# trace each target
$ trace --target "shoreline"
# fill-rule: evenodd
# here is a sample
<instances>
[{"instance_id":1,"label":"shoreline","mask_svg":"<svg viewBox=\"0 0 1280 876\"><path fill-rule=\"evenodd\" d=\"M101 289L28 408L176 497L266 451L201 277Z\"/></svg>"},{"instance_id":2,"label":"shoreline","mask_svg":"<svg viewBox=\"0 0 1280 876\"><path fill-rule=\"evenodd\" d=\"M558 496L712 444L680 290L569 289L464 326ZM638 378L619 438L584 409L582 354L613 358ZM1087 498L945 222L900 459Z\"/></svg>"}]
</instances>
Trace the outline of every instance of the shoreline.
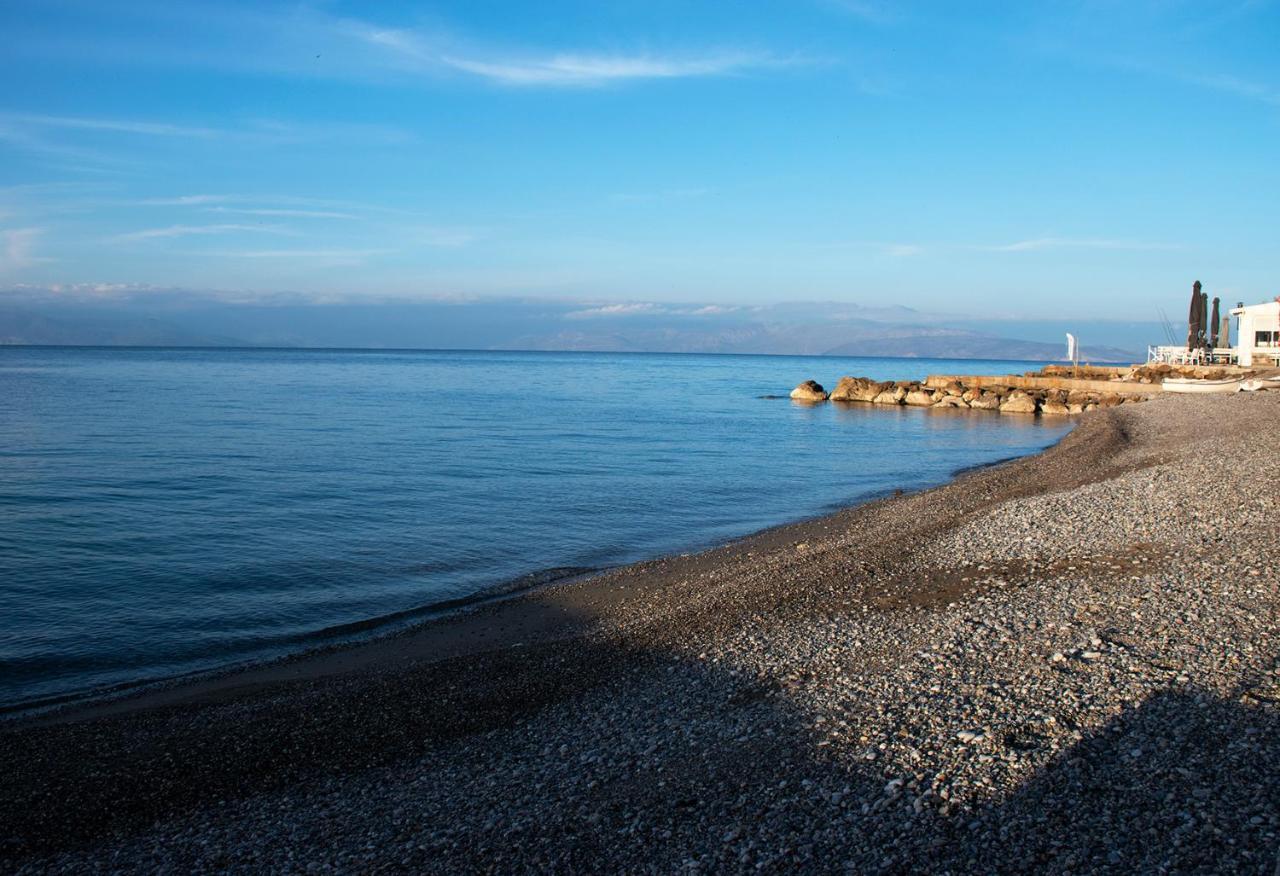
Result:
<instances>
[{"instance_id":1,"label":"shoreline","mask_svg":"<svg viewBox=\"0 0 1280 876\"><path fill-rule=\"evenodd\" d=\"M90 701L66 703L31 715L15 715L0 724L0 734L28 726L44 727L181 706L197 706L257 694L273 686L322 681L360 672L382 670L420 661L437 663L590 634L596 621L620 601L619 592L634 586L630 579L640 580L657 571L666 577L686 575L699 567L752 557L757 550L776 550L780 544L811 541L852 516L874 513L882 505L945 490L960 489L967 478L1008 465L1028 464L1055 451L1082 431L1079 425L1043 451L979 466L957 469L947 482L915 492L889 493L838 510L759 530L736 540L695 552L665 555L563 581L555 581L479 604L368 640L327 645L255 663L155 681L153 687ZM1107 430L1098 420L1092 431Z\"/></svg>"},{"instance_id":2,"label":"shoreline","mask_svg":"<svg viewBox=\"0 0 1280 876\"><path fill-rule=\"evenodd\" d=\"M1225 773L1198 779L1197 807L1236 807L1280 774L1277 711L1256 679L1271 671L1276 611L1273 548L1219 525L1240 478L1217 454L1270 458L1280 393L1250 397L1171 399L1089 413L1061 442L1038 454L963 473L945 485L770 529L701 553L661 558L538 590L366 646L212 683L0 726L0 814L10 826L0 857L32 868L166 865L178 869L390 866L405 869L674 868L687 859L730 870L745 861L825 869L850 859L865 869L906 869L980 845L1001 862L1004 825L1017 824L1007 862L1026 854L1059 870L1092 860L1144 869L1203 849L1240 864L1274 840L1280 813L1260 812L1228 850L1214 844L1211 817L1171 852L1133 832L1134 843L1096 853L1086 840L1133 821L1149 825L1182 798L1136 794L1148 779L1120 774L1078 797L1071 763L1125 764L1131 750L1163 752L1183 721L1197 719L1240 742L1217 747ZM1165 743L1133 742L1089 754L1116 720L1146 728L1147 715L1167 732ZM1162 516L1197 495L1197 516L1171 529ZM1277 501L1265 493L1244 514L1265 526ZM1196 752L1177 747L1179 769L1201 771ZM1036 816L1070 820L1069 828L1037 832ZM1262 705L1228 711L1234 689ZM1194 703L1167 699L1187 684L1198 685ZM1198 621L1170 625L1163 620L1182 612ZM284 838L264 847L263 830ZM1194 645L1202 630L1214 646Z\"/></svg>"},{"instance_id":3,"label":"shoreline","mask_svg":"<svg viewBox=\"0 0 1280 876\"><path fill-rule=\"evenodd\" d=\"M542 588L592 577L614 567L568 570L557 567L524 575L479 591L469 596L446 599L371 618L335 625L295 637L301 648L259 658L252 658L174 674L157 676L6 705L0 705L0 730L7 723L59 721L63 714L77 715L82 711L117 705L153 693L205 682L220 681L228 677L285 663L312 658L331 651L356 647L410 632L420 627L439 622L481 606L517 598Z\"/></svg>"},{"instance_id":4,"label":"shoreline","mask_svg":"<svg viewBox=\"0 0 1280 876\"><path fill-rule=\"evenodd\" d=\"M547 589L589 582L608 573L623 573L634 567L728 548L776 530L818 522L878 502L946 487L966 475L1040 455L1053 449L1076 428L1072 429L1039 451L954 468L944 480L911 487L885 487L869 493L852 502L758 529L724 542L695 541L688 548L614 566L581 569L561 567L535 571L462 596L317 630L302 637L296 650L173 674L135 680L100 688L0 706L0 731L8 724L61 722L143 709L200 695L258 683L310 677L307 667L293 664L314 664L319 675L330 675L338 652L375 648L397 638L425 633L433 625L443 625L486 607L498 607ZM439 660L455 655L453 643L443 643ZM503 647L503 642L492 642L485 647ZM564 570L564 575L545 576ZM525 629L518 622L512 629ZM468 636L476 634L468 625Z\"/></svg>"}]
</instances>

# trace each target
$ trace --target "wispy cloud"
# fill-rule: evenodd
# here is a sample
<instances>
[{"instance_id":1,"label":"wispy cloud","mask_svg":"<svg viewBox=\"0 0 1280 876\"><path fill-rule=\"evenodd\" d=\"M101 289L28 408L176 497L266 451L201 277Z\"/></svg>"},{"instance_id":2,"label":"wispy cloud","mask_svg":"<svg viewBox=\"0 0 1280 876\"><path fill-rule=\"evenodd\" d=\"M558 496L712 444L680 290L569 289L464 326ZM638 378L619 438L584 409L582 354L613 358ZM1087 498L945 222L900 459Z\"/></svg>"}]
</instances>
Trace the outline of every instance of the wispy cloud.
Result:
<instances>
[{"instance_id":1,"label":"wispy cloud","mask_svg":"<svg viewBox=\"0 0 1280 876\"><path fill-rule=\"evenodd\" d=\"M52 160L65 167L72 167L93 172L113 172L127 163L117 157L108 155L99 150L62 142L48 136L48 130L20 122L0 114L0 142L46 161Z\"/></svg>"},{"instance_id":2,"label":"wispy cloud","mask_svg":"<svg viewBox=\"0 0 1280 876\"><path fill-rule=\"evenodd\" d=\"M913 256L921 254L925 251L923 246L915 244L895 243L882 245L882 251L885 255L896 258L901 258Z\"/></svg>"},{"instance_id":3,"label":"wispy cloud","mask_svg":"<svg viewBox=\"0 0 1280 876\"><path fill-rule=\"evenodd\" d=\"M1038 15L1033 11L1029 16L1035 27L1019 40L1019 44L1036 52L1076 63L1207 89L1274 107L1280 105L1280 82L1268 81L1271 68L1253 66L1251 76L1232 72L1249 63L1249 54L1224 50L1243 33L1271 34L1275 23L1259 15L1275 5L1271 0L1233 3L1087 3L1050 5ZM1079 14L1061 15L1064 8ZM1194 64L1177 61L1194 57Z\"/></svg>"},{"instance_id":4,"label":"wispy cloud","mask_svg":"<svg viewBox=\"0 0 1280 876\"><path fill-rule=\"evenodd\" d=\"M1190 71L1180 67L1172 67L1163 61L1143 61L1127 53L1102 55L1093 58L1095 62L1114 69L1173 81L1239 98L1256 101L1271 106L1280 106L1280 86L1228 73Z\"/></svg>"},{"instance_id":5,"label":"wispy cloud","mask_svg":"<svg viewBox=\"0 0 1280 876\"><path fill-rule=\"evenodd\" d=\"M374 145L402 145L418 141L417 135L398 127L389 125L327 121L311 123L294 120L271 118L245 119L240 126L230 130L228 134L249 143L268 145L291 145L309 143L356 143L363 147Z\"/></svg>"},{"instance_id":6,"label":"wispy cloud","mask_svg":"<svg viewBox=\"0 0 1280 876\"><path fill-rule=\"evenodd\" d=\"M357 219L356 214L333 211L281 208L242 208L217 206L203 208L203 212L288 218L339 219Z\"/></svg>"},{"instance_id":7,"label":"wispy cloud","mask_svg":"<svg viewBox=\"0 0 1280 876\"><path fill-rule=\"evenodd\" d=\"M1179 245L1174 244L1115 238L1077 238L1053 236L1045 236L995 244L974 244L940 241L917 243L877 241L848 241L824 245L822 249L842 249L855 248L869 251L891 258L907 258L929 254L970 251L1000 253L1032 252L1065 249L1135 251L1158 251L1179 249Z\"/></svg>"},{"instance_id":8,"label":"wispy cloud","mask_svg":"<svg viewBox=\"0 0 1280 876\"><path fill-rule=\"evenodd\" d=\"M369 214L382 214L411 218L425 219L421 212L393 207L384 204L355 202L346 200L298 196L272 193L251 194L245 193L211 193L147 198L118 202L123 206L162 206L192 207L203 213L310 218L333 218L354 219L365 218Z\"/></svg>"},{"instance_id":9,"label":"wispy cloud","mask_svg":"<svg viewBox=\"0 0 1280 876\"><path fill-rule=\"evenodd\" d=\"M1259 101L1272 106L1280 106L1280 88L1228 74L1212 74L1184 76L1188 81L1205 87L1245 98Z\"/></svg>"},{"instance_id":10,"label":"wispy cloud","mask_svg":"<svg viewBox=\"0 0 1280 876\"><path fill-rule=\"evenodd\" d=\"M44 60L69 56L118 64L281 73L289 75L367 81L414 75L462 74L502 85L555 87L600 85L628 81L717 76L765 66L786 66L796 61L748 46L718 45L621 48L480 44L457 36L444 25L400 27L376 20L334 14L332 3L275 4L158 4L166 20L183 26L184 40L156 40L122 31L117 20L122 13L93 9L63 33L52 35L34 31L17 40L17 51ZM868 18L884 16L880 0L858 0ZM155 132L178 133L182 125L160 126Z\"/></svg>"},{"instance_id":11,"label":"wispy cloud","mask_svg":"<svg viewBox=\"0 0 1280 876\"><path fill-rule=\"evenodd\" d=\"M603 305L572 311L565 314L566 319L587 319L603 317L618 317L656 315L667 312L661 306L653 303L634 302Z\"/></svg>"},{"instance_id":12,"label":"wispy cloud","mask_svg":"<svg viewBox=\"0 0 1280 876\"><path fill-rule=\"evenodd\" d=\"M149 284L129 283L85 282L87 283L58 283L47 285L16 284L10 291L29 298L40 298L51 296L65 299L90 298L123 298L138 294L168 291L168 287L160 287Z\"/></svg>"},{"instance_id":13,"label":"wispy cloud","mask_svg":"<svg viewBox=\"0 0 1280 876\"><path fill-rule=\"evenodd\" d=\"M1 113L0 122L46 128L64 128L166 137L206 138L217 136L222 132L212 128L178 125L160 122L86 117Z\"/></svg>"},{"instance_id":14,"label":"wispy cloud","mask_svg":"<svg viewBox=\"0 0 1280 876\"><path fill-rule=\"evenodd\" d=\"M238 224L212 224L208 225L175 225L159 228L146 229L118 235L113 239L120 240L137 240L175 238L191 236L228 234L235 233L264 233L290 235L295 233L288 229L277 226Z\"/></svg>"},{"instance_id":15,"label":"wispy cloud","mask_svg":"<svg viewBox=\"0 0 1280 876\"><path fill-rule=\"evenodd\" d=\"M265 250L243 250L218 253L220 257L253 260L293 260L310 263L310 266L342 266L362 264L371 257L388 254L393 251L386 249L269 249Z\"/></svg>"},{"instance_id":16,"label":"wispy cloud","mask_svg":"<svg viewBox=\"0 0 1280 876\"><path fill-rule=\"evenodd\" d=\"M411 30L385 28L346 19L338 24L342 32L388 53L392 61L421 71L450 70L467 74L500 84L515 86L595 86L624 81L716 76L780 62L768 55L737 51L673 55L645 54L610 54L559 52L543 55L533 52L480 52L442 47L440 40Z\"/></svg>"},{"instance_id":17,"label":"wispy cloud","mask_svg":"<svg viewBox=\"0 0 1280 876\"><path fill-rule=\"evenodd\" d=\"M0 230L0 270L7 271L20 270L41 262L49 261L49 259L37 257L34 252L35 245L44 232L42 228L30 227L14 229Z\"/></svg>"},{"instance_id":18,"label":"wispy cloud","mask_svg":"<svg viewBox=\"0 0 1280 876\"><path fill-rule=\"evenodd\" d=\"M685 306L660 304L652 302L624 302L620 303L603 304L570 311L564 314L564 318L574 320L655 316L715 316L739 311L741 307L718 305L689 305Z\"/></svg>"},{"instance_id":19,"label":"wispy cloud","mask_svg":"<svg viewBox=\"0 0 1280 876\"><path fill-rule=\"evenodd\" d=\"M1040 237L1003 244L991 245L975 245L973 249L992 252L1026 252L1059 249L1124 250L1133 251L1164 250L1178 249L1177 245L1120 239L1092 238Z\"/></svg>"},{"instance_id":20,"label":"wispy cloud","mask_svg":"<svg viewBox=\"0 0 1280 876\"><path fill-rule=\"evenodd\" d=\"M856 240L821 245L821 249L828 250L835 249L842 250L853 248L870 251L890 258L905 258L923 254L927 251L924 245L915 243L884 241Z\"/></svg>"},{"instance_id":21,"label":"wispy cloud","mask_svg":"<svg viewBox=\"0 0 1280 876\"><path fill-rule=\"evenodd\" d=\"M450 67L504 84L521 86L540 85L567 86L598 85L625 80L682 78L720 75L763 64L764 58L741 54L733 54L696 58L668 58L648 56L621 56L560 54L543 59L479 59L445 56L440 59Z\"/></svg>"},{"instance_id":22,"label":"wispy cloud","mask_svg":"<svg viewBox=\"0 0 1280 876\"><path fill-rule=\"evenodd\" d=\"M196 143L255 149L291 147L301 144L334 143L401 145L414 141L414 135L391 126L341 123L305 123L269 118L241 120L218 127L177 124L165 121L126 119L91 116L64 116L0 112L0 140L33 155L74 162L79 172L118 172L118 168L144 166L140 161L125 158L118 141L142 138L180 143L187 149ZM200 203L194 198L169 203Z\"/></svg>"},{"instance_id":23,"label":"wispy cloud","mask_svg":"<svg viewBox=\"0 0 1280 876\"><path fill-rule=\"evenodd\" d=\"M235 196L214 194L197 194L165 198L153 198L140 201L140 204L150 206L185 206L227 202L231 200L235 200Z\"/></svg>"}]
</instances>

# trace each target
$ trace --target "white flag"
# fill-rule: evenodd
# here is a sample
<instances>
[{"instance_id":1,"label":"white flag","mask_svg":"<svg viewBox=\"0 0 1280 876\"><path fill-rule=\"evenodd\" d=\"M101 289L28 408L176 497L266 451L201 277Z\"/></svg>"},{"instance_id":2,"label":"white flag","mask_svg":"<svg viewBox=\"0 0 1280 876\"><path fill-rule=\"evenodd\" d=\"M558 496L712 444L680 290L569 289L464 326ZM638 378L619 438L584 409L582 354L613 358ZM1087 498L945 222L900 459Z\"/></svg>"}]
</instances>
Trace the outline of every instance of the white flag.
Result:
<instances>
[{"instance_id":1,"label":"white flag","mask_svg":"<svg viewBox=\"0 0 1280 876\"><path fill-rule=\"evenodd\" d=\"M1077 340L1075 336L1070 333L1066 333L1067 345L1067 360L1072 362L1076 361L1078 353Z\"/></svg>"}]
</instances>

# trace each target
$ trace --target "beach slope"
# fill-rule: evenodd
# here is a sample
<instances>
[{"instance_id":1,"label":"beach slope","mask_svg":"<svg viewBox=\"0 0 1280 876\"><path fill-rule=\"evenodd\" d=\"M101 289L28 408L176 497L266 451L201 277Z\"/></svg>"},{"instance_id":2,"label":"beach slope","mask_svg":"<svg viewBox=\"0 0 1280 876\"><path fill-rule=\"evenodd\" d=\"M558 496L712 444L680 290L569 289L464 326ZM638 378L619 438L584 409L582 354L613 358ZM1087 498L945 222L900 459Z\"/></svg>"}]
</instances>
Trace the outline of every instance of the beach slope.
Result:
<instances>
[{"instance_id":1,"label":"beach slope","mask_svg":"<svg viewBox=\"0 0 1280 876\"><path fill-rule=\"evenodd\" d=\"M1280 846L1280 500L1273 479L1280 452L1280 392L1165 399L1091 412L1061 444L1040 455L965 474L949 485L769 531L699 555L665 558L534 592L379 641L7 725L0 729L0 862L28 871L175 870L636 871L793 869L870 872L1037 870L1055 872L1184 870L1272 872Z\"/></svg>"}]
</instances>

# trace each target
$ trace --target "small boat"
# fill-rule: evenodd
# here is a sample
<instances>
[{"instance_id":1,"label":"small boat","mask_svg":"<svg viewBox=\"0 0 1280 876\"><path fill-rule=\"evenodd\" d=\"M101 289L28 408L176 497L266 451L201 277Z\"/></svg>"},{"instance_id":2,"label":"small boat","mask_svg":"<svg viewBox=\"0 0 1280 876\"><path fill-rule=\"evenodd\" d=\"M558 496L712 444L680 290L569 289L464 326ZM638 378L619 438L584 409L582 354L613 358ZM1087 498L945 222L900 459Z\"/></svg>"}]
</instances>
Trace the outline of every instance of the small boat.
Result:
<instances>
[{"instance_id":1,"label":"small boat","mask_svg":"<svg viewBox=\"0 0 1280 876\"><path fill-rule=\"evenodd\" d=\"M1280 377L1261 377L1242 381L1241 389L1244 391L1252 391L1280 389Z\"/></svg>"},{"instance_id":2,"label":"small boat","mask_svg":"<svg viewBox=\"0 0 1280 876\"><path fill-rule=\"evenodd\" d=\"M1163 390L1167 392L1184 393L1233 393L1241 390L1244 380L1239 378L1218 379L1214 380L1204 379L1166 377L1163 382Z\"/></svg>"}]
</instances>

